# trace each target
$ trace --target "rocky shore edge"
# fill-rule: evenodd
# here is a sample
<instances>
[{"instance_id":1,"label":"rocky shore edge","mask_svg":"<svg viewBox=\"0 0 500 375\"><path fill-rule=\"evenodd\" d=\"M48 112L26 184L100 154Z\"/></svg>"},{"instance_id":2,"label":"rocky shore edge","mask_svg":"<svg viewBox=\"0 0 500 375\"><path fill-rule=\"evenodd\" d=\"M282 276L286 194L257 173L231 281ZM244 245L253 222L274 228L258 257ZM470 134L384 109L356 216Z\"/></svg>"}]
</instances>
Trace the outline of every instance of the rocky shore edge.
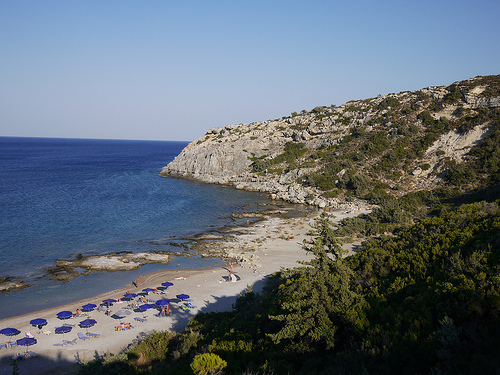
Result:
<instances>
[{"instance_id":1,"label":"rocky shore edge","mask_svg":"<svg viewBox=\"0 0 500 375\"><path fill-rule=\"evenodd\" d=\"M253 211L231 214L233 220L247 218L247 226L228 226L213 231L201 233L192 237L175 237L149 242L149 244L158 246L167 245L181 247L181 251L160 251L135 253L131 252L117 252L95 255L87 255L77 254L70 258L56 260L56 265L46 271L52 280L67 282L78 276L87 275L97 271L125 271L137 269L146 264L155 263L168 263L175 256L211 258L218 258L223 261L239 263L251 261L251 258L241 255L241 252L235 252L231 250L231 243L236 243L238 237L249 234L252 230L252 225L259 221L286 216L292 212L305 217L313 214L317 211L308 207L293 206L293 208L276 202L277 204L262 211ZM0 293L29 287L29 282L10 276L0 277Z\"/></svg>"}]
</instances>

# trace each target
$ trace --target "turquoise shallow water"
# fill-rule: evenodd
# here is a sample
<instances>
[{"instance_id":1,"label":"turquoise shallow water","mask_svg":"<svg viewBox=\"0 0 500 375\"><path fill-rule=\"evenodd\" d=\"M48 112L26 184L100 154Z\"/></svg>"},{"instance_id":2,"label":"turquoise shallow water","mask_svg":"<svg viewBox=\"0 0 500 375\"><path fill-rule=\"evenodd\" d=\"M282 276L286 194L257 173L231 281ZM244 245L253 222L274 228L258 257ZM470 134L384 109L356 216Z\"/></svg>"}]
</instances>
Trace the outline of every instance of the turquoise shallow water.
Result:
<instances>
[{"instance_id":1,"label":"turquoise shallow water","mask_svg":"<svg viewBox=\"0 0 500 375\"><path fill-rule=\"evenodd\" d=\"M138 275L158 270L191 267L196 268L221 264L219 260L177 257L165 265L152 264L141 267L138 271L122 272L100 272L78 277L66 283L50 280L47 270L55 265L56 260L70 258L76 254L90 255L122 251L140 252L179 249L166 245L153 245L149 243L175 237L185 237L235 224L228 216L233 213L263 209L259 204L268 202L267 198L255 193L168 177L159 177L158 172L186 146L187 142L22 138L0 137L0 276L8 276L24 280L31 284L29 288L0 294L0 318L16 315L87 297L122 286Z\"/></svg>"}]
</instances>

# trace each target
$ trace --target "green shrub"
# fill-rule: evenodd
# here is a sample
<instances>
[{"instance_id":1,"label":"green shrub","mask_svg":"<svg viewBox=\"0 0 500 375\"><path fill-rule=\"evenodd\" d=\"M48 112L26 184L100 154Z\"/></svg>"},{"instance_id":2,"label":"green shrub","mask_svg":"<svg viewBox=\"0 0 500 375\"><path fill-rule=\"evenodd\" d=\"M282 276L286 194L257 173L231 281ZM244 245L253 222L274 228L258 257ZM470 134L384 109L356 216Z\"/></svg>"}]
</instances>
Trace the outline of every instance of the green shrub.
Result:
<instances>
[{"instance_id":1,"label":"green shrub","mask_svg":"<svg viewBox=\"0 0 500 375\"><path fill-rule=\"evenodd\" d=\"M200 375L216 374L226 367L227 367L227 362L221 359L218 355L211 353L206 353L204 354L200 354L194 357L193 361L191 364L191 368L195 374Z\"/></svg>"},{"instance_id":2,"label":"green shrub","mask_svg":"<svg viewBox=\"0 0 500 375\"><path fill-rule=\"evenodd\" d=\"M382 100L382 101L378 106L379 109L387 109L388 107L395 108L399 106L400 104L399 100L397 98L390 96Z\"/></svg>"}]
</instances>

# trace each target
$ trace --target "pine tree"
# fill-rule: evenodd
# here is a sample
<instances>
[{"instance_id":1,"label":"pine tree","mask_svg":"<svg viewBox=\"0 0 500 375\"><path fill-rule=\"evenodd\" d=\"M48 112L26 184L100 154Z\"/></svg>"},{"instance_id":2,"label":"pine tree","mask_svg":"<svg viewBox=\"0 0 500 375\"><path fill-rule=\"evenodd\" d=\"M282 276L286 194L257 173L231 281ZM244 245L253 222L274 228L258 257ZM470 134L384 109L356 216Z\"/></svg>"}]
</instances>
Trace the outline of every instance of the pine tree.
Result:
<instances>
[{"instance_id":1,"label":"pine tree","mask_svg":"<svg viewBox=\"0 0 500 375\"><path fill-rule=\"evenodd\" d=\"M296 269L278 289L281 313L269 318L282 322L282 327L277 333L269 335L275 343L286 342L296 350L305 351L311 350L318 345L327 349L332 349L336 345L339 327L353 327L362 324L360 313L363 300L361 296L352 289L353 273L343 260L344 251L335 237L330 221L325 214L316 220L312 235L316 237L311 247L305 246L305 250L312 252L315 256L311 261L302 263L306 266Z\"/></svg>"}]
</instances>

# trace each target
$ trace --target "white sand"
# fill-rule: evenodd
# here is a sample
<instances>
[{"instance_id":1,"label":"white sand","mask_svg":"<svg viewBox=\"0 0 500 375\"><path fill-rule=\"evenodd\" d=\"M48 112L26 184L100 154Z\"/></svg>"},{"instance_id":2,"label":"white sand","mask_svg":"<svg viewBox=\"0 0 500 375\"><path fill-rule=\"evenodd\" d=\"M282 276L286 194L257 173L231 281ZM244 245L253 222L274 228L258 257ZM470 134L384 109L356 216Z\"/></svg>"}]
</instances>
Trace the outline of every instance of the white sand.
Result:
<instances>
[{"instance_id":1,"label":"white sand","mask_svg":"<svg viewBox=\"0 0 500 375\"><path fill-rule=\"evenodd\" d=\"M303 218L287 219L272 218L247 227L248 234L238 235L234 242L227 242L227 249L233 254L247 260L234 265L234 271L241 279L236 282L227 282L223 279L228 276L229 265L214 269L161 271L141 276L139 288L129 285L92 298L62 306L11 318L0 321L0 328L12 327L20 330L21 334L11 337L0 335L0 343L6 343L23 337L26 331L30 331L37 340L36 344L26 348L39 356L18 361L21 374L60 373L63 368L82 360L89 360L109 352L115 354L123 350L135 339L154 330L159 331L166 330L180 332L185 328L190 318L198 312L223 311L230 311L237 297L245 291L248 285L256 292L260 292L267 277L282 268L292 268L298 265L296 261L310 259L311 255L303 250L303 240L311 239L306 233L311 229L312 219ZM83 305L89 303L99 304L106 298L120 299L127 291L138 293L145 287L160 287L165 280L175 283L163 294L150 293L146 298L156 300L163 298L174 299L170 304L171 315L164 317L153 316L159 311L155 309L147 310L143 313L132 310L132 314L125 318L117 319L102 312L93 311L81 318L72 318L62 321L56 317L56 313L63 310L75 311ZM12 373L11 356L25 352L25 347L0 349L0 375ZM98 323L87 331L98 334L99 338L84 340L78 338L78 332L86 333L87 329L81 328L77 324L88 317L95 319ZM185 312L179 307L182 303L174 297L181 293L188 294L194 307ZM38 328L31 326L28 322L35 318L45 318L49 322L42 330L49 330L51 334L38 333ZM54 329L65 323L75 325L72 331L63 335L54 333ZM135 328L123 331L114 331L119 322L129 322ZM356 216L364 211L347 213L335 212L336 221L347 216ZM127 306L129 302L115 303L110 309L113 313ZM76 344L60 347L53 344L61 344L64 340L76 340ZM146 322L135 321L133 317L148 317ZM176 280L179 276L184 279Z\"/></svg>"}]
</instances>

